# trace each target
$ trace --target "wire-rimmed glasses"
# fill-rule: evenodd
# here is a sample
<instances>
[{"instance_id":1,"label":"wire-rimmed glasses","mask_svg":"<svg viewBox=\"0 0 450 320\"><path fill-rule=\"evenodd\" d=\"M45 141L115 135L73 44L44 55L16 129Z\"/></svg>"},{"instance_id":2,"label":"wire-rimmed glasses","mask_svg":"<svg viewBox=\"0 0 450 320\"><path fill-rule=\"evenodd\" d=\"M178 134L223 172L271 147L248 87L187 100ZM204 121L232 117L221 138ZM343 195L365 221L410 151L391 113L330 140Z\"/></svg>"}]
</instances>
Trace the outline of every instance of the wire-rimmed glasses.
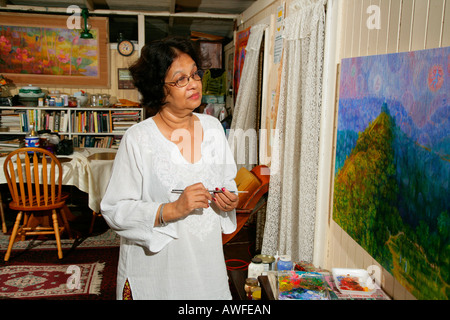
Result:
<instances>
[{"instance_id":1,"label":"wire-rimmed glasses","mask_svg":"<svg viewBox=\"0 0 450 320\"><path fill-rule=\"evenodd\" d=\"M180 88L183 87L187 86L190 81L191 78L196 81L201 81L203 76L203 72L202 70L198 70L189 76L183 76L181 77L177 80L173 82L165 82L165 84L174 85Z\"/></svg>"}]
</instances>

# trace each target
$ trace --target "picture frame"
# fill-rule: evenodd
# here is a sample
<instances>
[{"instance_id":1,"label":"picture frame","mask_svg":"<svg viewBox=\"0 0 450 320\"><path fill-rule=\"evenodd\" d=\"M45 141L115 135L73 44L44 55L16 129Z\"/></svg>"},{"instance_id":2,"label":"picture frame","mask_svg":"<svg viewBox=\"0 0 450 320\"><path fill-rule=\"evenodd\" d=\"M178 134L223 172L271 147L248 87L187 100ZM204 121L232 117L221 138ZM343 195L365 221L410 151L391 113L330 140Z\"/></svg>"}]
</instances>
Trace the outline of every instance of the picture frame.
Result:
<instances>
[{"instance_id":1,"label":"picture frame","mask_svg":"<svg viewBox=\"0 0 450 320\"><path fill-rule=\"evenodd\" d=\"M198 48L200 55L201 59L200 64L200 68L205 70L208 69L222 69L222 42L202 41L198 41Z\"/></svg>"},{"instance_id":2,"label":"picture frame","mask_svg":"<svg viewBox=\"0 0 450 320\"><path fill-rule=\"evenodd\" d=\"M73 87L110 88L108 37L109 39L108 18L104 17L89 17L88 22L91 27L90 32L94 35L94 39L84 39L79 36L84 22L82 16L77 16L78 26L72 27L69 20L71 16L67 15L5 13L0 13L0 52L3 61L0 65L0 73L16 85L36 84L42 86Z\"/></svg>"},{"instance_id":3,"label":"picture frame","mask_svg":"<svg viewBox=\"0 0 450 320\"><path fill-rule=\"evenodd\" d=\"M119 68L117 69L118 79L118 89L135 89L132 76L128 68Z\"/></svg>"}]
</instances>

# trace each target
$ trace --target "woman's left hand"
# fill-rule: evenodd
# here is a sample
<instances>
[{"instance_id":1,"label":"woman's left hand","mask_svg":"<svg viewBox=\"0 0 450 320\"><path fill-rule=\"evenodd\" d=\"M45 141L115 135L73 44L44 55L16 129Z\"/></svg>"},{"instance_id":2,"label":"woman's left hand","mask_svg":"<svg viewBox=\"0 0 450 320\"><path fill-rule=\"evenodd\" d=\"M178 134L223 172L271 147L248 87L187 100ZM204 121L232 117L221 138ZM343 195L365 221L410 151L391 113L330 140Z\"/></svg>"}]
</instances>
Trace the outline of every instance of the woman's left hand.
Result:
<instances>
[{"instance_id":1,"label":"woman's left hand","mask_svg":"<svg viewBox=\"0 0 450 320\"><path fill-rule=\"evenodd\" d=\"M222 193L214 193L213 198L214 203L215 203L220 210L227 212L234 210L238 205L239 201L239 197L236 193L232 193L225 188L222 188ZM216 190L219 191L218 187Z\"/></svg>"}]
</instances>

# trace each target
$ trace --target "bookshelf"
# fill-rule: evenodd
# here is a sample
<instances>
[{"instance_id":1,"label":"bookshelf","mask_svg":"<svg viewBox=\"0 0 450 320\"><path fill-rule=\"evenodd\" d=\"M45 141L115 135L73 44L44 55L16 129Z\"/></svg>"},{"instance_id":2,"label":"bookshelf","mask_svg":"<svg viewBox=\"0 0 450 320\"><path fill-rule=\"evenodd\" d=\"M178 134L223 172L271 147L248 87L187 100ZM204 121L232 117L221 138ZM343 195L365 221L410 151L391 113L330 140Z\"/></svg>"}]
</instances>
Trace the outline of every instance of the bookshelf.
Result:
<instances>
[{"instance_id":1,"label":"bookshelf","mask_svg":"<svg viewBox=\"0 0 450 320\"><path fill-rule=\"evenodd\" d=\"M71 108L65 107L26 107L18 106L8 107L2 106L0 109L0 135L4 141L6 135L24 137L29 130L29 125L34 122L38 131L43 130L49 130L53 133L57 133L65 138L72 139L75 147L89 147L116 148L120 142L121 137L130 126L145 119L144 109L136 107L130 108L113 107L115 108L97 107Z\"/></svg>"}]
</instances>

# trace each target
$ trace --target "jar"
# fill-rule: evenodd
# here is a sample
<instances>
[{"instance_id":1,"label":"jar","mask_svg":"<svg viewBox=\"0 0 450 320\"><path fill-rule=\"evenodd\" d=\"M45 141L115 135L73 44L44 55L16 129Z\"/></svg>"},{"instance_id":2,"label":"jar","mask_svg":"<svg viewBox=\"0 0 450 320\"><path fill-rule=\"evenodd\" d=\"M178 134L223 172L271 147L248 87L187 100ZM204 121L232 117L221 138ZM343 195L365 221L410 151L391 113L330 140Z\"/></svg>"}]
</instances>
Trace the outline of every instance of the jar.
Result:
<instances>
[{"instance_id":1,"label":"jar","mask_svg":"<svg viewBox=\"0 0 450 320\"><path fill-rule=\"evenodd\" d=\"M68 100L68 107L77 107L77 98L75 97L69 97Z\"/></svg>"},{"instance_id":2,"label":"jar","mask_svg":"<svg viewBox=\"0 0 450 320\"><path fill-rule=\"evenodd\" d=\"M44 133L40 135L39 136L39 145L41 148L48 149L46 148L48 144L48 139L50 135L49 133Z\"/></svg>"},{"instance_id":3,"label":"jar","mask_svg":"<svg viewBox=\"0 0 450 320\"><path fill-rule=\"evenodd\" d=\"M55 106L60 107L64 106L64 102L62 98L59 96L57 97L55 97Z\"/></svg>"},{"instance_id":4,"label":"jar","mask_svg":"<svg viewBox=\"0 0 450 320\"><path fill-rule=\"evenodd\" d=\"M42 91L40 87L34 86L30 84L28 86L20 88L19 91L19 98L28 98L28 99L32 98L37 99L41 97L45 97L45 93L43 92Z\"/></svg>"},{"instance_id":5,"label":"jar","mask_svg":"<svg viewBox=\"0 0 450 320\"><path fill-rule=\"evenodd\" d=\"M293 266L293 264L289 255L282 255L277 263L277 270L280 271L288 271L292 270Z\"/></svg>"},{"instance_id":6,"label":"jar","mask_svg":"<svg viewBox=\"0 0 450 320\"><path fill-rule=\"evenodd\" d=\"M110 96L109 94L103 94L102 97L103 102L103 106L108 107L110 104L110 100L109 102Z\"/></svg>"},{"instance_id":7,"label":"jar","mask_svg":"<svg viewBox=\"0 0 450 320\"><path fill-rule=\"evenodd\" d=\"M269 271L274 270L274 265L275 259L273 256L261 254L254 257L261 258L261 259L264 266L264 271Z\"/></svg>"},{"instance_id":8,"label":"jar","mask_svg":"<svg viewBox=\"0 0 450 320\"><path fill-rule=\"evenodd\" d=\"M50 95L49 105L50 106L55 107L61 107L64 105L60 95L59 90L53 90L55 91L50 91ZM50 101L50 100L54 100L52 101Z\"/></svg>"},{"instance_id":9,"label":"jar","mask_svg":"<svg viewBox=\"0 0 450 320\"><path fill-rule=\"evenodd\" d=\"M248 267L248 278L253 278L257 279L264 271L264 266L262 262L262 259L257 257L254 257Z\"/></svg>"},{"instance_id":10,"label":"jar","mask_svg":"<svg viewBox=\"0 0 450 320\"><path fill-rule=\"evenodd\" d=\"M61 95L62 103L63 101L63 106L66 107L68 106L68 97L70 97L66 94L62 94L64 95Z\"/></svg>"},{"instance_id":11,"label":"jar","mask_svg":"<svg viewBox=\"0 0 450 320\"><path fill-rule=\"evenodd\" d=\"M77 101L77 107L82 107L86 106L86 105L88 101L88 96L84 94L80 95L73 95L76 97Z\"/></svg>"},{"instance_id":12,"label":"jar","mask_svg":"<svg viewBox=\"0 0 450 320\"><path fill-rule=\"evenodd\" d=\"M245 282L245 284L244 289L246 293L248 298L250 299L251 298L252 290L253 288L258 286L258 280L255 278L247 278Z\"/></svg>"},{"instance_id":13,"label":"jar","mask_svg":"<svg viewBox=\"0 0 450 320\"><path fill-rule=\"evenodd\" d=\"M252 300L261 300L261 287L257 286L258 287L253 287L252 290Z\"/></svg>"}]
</instances>

